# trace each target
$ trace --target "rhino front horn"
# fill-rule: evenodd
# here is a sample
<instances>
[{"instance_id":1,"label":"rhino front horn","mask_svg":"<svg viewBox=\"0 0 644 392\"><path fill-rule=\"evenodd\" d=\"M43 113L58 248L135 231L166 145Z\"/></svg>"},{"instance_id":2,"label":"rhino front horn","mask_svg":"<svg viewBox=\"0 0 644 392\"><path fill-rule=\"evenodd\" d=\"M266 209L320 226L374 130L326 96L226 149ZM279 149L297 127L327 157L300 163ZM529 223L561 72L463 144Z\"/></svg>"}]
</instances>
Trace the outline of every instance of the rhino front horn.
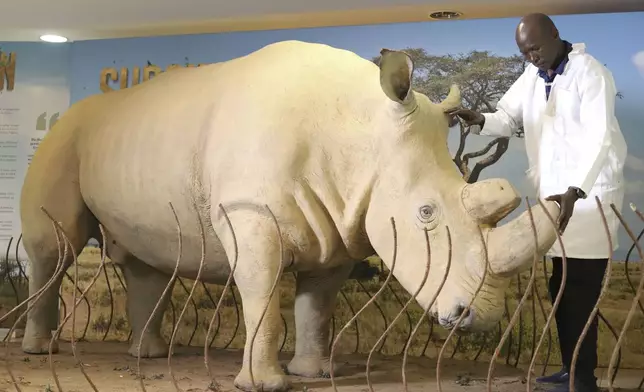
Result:
<instances>
[{"instance_id":1,"label":"rhino front horn","mask_svg":"<svg viewBox=\"0 0 644 392\"><path fill-rule=\"evenodd\" d=\"M535 250L535 237L530 219L529 212L525 211L521 215L504 225L497 228L489 229L487 236L488 257L492 273L505 277L513 276L530 268L535 256L540 258L550 249L557 239L556 230L550 219L556 219L559 213L559 206L554 202L543 202L544 208L540 205L536 205L531 208L536 230L537 245ZM544 211L545 207L550 217Z\"/></svg>"}]
</instances>

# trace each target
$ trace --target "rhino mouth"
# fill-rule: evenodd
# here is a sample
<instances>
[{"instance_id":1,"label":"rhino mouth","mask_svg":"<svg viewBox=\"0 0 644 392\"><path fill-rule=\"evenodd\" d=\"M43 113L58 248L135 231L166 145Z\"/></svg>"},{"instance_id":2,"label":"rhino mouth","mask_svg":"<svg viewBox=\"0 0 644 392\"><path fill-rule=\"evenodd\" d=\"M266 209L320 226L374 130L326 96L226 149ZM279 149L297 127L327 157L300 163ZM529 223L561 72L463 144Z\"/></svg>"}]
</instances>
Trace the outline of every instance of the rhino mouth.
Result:
<instances>
[{"instance_id":1,"label":"rhino mouth","mask_svg":"<svg viewBox=\"0 0 644 392\"><path fill-rule=\"evenodd\" d=\"M462 313L455 316L441 317L438 318L439 325L443 326L442 327L450 330L455 328L459 331L465 333L469 332L471 328L474 323L475 318L475 314L474 310L466 307L462 309Z\"/></svg>"}]
</instances>

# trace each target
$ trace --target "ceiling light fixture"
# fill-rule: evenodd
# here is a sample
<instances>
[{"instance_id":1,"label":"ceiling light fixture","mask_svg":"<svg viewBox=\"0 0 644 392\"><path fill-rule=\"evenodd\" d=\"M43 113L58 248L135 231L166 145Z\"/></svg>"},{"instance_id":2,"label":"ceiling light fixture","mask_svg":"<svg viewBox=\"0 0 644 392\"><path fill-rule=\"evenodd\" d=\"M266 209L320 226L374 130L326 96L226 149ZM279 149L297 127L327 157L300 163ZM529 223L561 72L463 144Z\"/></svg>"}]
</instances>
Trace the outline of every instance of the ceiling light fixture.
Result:
<instances>
[{"instance_id":1,"label":"ceiling light fixture","mask_svg":"<svg viewBox=\"0 0 644 392\"><path fill-rule=\"evenodd\" d=\"M448 19L454 19L458 18L462 16L462 13L455 11L436 11L438 12L433 12L429 15L431 19L437 19L441 20Z\"/></svg>"},{"instance_id":2,"label":"ceiling light fixture","mask_svg":"<svg viewBox=\"0 0 644 392\"><path fill-rule=\"evenodd\" d=\"M65 37L57 35L48 34L40 36L40 40L47 42L54 43L63 43L68 41L69 40Z\"/></svg>"}]
</instances>

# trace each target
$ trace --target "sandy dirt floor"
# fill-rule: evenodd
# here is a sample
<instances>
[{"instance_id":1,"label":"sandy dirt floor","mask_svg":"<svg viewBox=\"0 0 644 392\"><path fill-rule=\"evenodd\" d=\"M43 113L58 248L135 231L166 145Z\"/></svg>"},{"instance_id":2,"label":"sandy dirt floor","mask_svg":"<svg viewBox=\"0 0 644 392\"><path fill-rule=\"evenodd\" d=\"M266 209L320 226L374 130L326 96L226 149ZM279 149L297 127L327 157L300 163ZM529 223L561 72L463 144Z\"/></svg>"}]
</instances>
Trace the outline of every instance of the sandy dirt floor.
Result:
<instances>
[{"instance_id":1,"label":"sandy dirt floor","mask_svg":"<svg viewBox=\"0 0 644 392\"><path fill-rule=\"evenodd\" d=\"M136 359L126 354L127 347L126 343L90 343L82 342L77 345L77 352L81 358L87 373L98 390L111 392L142 391L136 373ZM18 382L21 391L53 392L58 390L53 378L47 356L31 356L23 354L17 342L9 345L9 357L12 371ZM485 392L488 363L445 359L441 368L443 392ZM187 392L208 392L210 382L205 367L202 352L198 347L176 347L173 362L173 373L182 391ZM63 392L82 392L93 390L80 371L72 354L70 343L61 343L61 352L54 356L54 363ZM403 388L401 382L401 357L373 356L371 366L371 378L374 390L385 392L401 392ZM336 377L336 385L340 391L368 392L364 371L367 356L343 356L338 358L338 362L344 365L341 377ZM407 368L409 391L437 391L435 359L410 357ZM212 350L211 362L214 374L223 391L234 391L233 380L240 365L242 354L238 351ZM176 391L168 371L167 358L141 361L141 369L147 391L154 392ZM492 390L496 392L526 391L523 371L499 364L496 368ZM294 391L333 391L330 379L304 379L292 377ZM641 371L627 375L628 371L622 371L615 385L632 389L616 389L620 391L634 391L642 376ZM0 373L0 392L16 391L3 363ZM285 363L290 359L290 354L284 353L279 358ZM3 349L0 358L5 359L5 353Z\"/></svg>"}]
</instances>

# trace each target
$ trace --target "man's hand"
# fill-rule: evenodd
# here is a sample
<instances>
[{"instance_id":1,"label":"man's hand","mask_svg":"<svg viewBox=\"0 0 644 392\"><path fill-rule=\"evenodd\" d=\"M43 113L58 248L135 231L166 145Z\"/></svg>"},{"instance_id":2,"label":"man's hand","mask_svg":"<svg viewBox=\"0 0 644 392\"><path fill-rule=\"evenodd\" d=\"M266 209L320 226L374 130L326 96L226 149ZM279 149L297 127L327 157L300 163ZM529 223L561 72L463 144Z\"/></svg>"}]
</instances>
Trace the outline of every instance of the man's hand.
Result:
<instances>
[{"instance_id":1,"label":"man's hand","mask_svg":"<svg viewBox=\"0 0 644 392\"><path fill-rule=\"evenodd\" d=\"M561 236L564 232L573 213L575 203L579 198L578 191L574 188L569 188L566 192L562 194L558 194L547 197L545 200L550 201L554 201L560 205L560 213L557 219L557 224L559 227L559 232Z\"/></svg>"},{"instance_id":2,"label":"man's hand","mask_svg":"<svg viewBox=\"0 0 644 392\"><path fill-rule=\"evenodd\" d=\"M460 108L452 108L454 109L449 109L444 112L450 117L454 118L457 116L464 120L467 126L478 125L483 126L485 121L485 117L480 113L468 109ZM450 124L452 123L450 120Z\"/></svg>"}]
</instances>

